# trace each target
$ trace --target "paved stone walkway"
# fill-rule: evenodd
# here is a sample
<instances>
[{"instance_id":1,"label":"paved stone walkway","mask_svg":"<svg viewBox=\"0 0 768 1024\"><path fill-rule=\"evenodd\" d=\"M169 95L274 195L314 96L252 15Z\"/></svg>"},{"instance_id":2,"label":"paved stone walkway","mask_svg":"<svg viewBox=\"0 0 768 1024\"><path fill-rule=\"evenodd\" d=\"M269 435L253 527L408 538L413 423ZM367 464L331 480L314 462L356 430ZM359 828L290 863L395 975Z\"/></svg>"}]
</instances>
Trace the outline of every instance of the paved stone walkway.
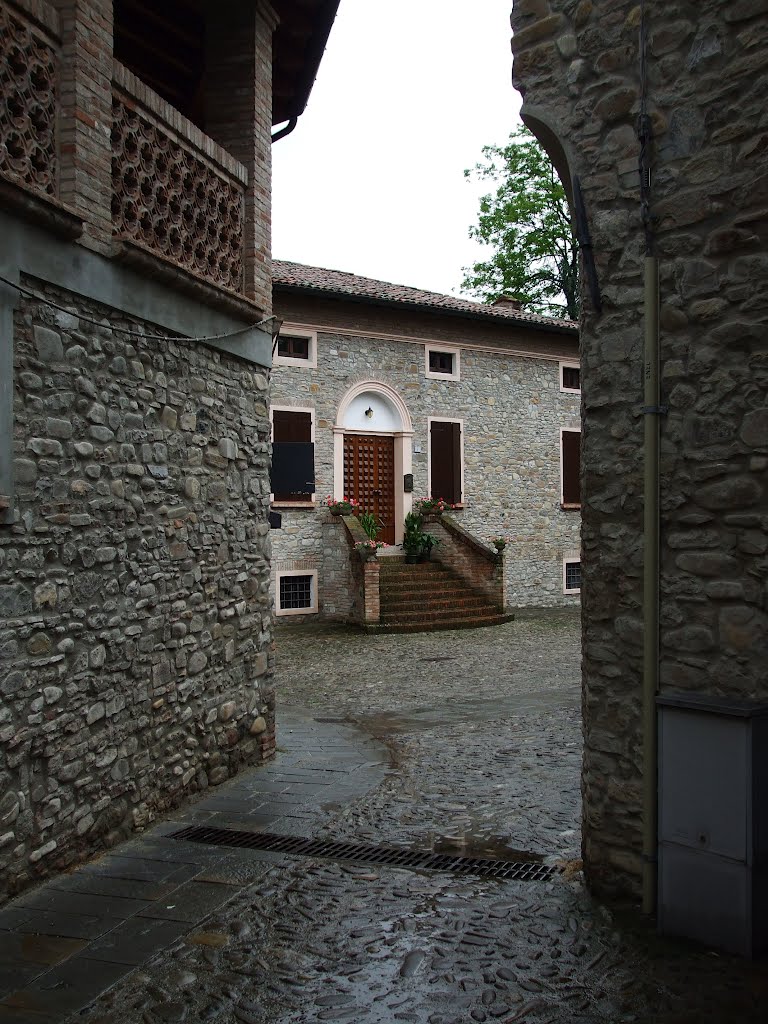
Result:
<instances>
[{"instance_id":1,"label":"paved stone walkway","mask_svg":"<svg viewBox=\"0 0 768 1024\"><path fill-rule=\"evenodd\" d=\"M469 1024L475 1022L712 1024L764 1022L768 1016L768 979L764 964L751 965L681 942L660 941L635 915L613 913L590 900L577 869L580 758L578 621L573 615L542 616L473 632L365 637L344 629L282 629L278 635L282 713L276 764L243 775L179 816L179 820L489 856L514 850L571 865L550 883L508 882L197 846L163 837L180 823L168 822L86 868L31 894L0 914L0 952L11 968L0 976L0 1021L151 1024L186 1020L249 1024L306 1024L317 1021L353 1021L362 1024Z\"/></svg>"}]
</instances>

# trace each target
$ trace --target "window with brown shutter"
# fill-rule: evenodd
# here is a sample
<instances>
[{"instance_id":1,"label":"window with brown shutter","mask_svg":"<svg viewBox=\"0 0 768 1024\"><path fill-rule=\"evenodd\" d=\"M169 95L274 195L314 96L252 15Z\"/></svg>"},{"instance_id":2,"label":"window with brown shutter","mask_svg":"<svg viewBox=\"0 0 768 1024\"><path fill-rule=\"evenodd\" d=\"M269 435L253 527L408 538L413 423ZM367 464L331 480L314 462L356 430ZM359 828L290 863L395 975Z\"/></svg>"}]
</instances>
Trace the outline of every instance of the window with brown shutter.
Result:
<instances>
[{"instance_id":1,"label":"window with brown shutter","mask_svg":"<svg viewBox=\"0 0 768 1024\"><path fill-rule=\"evenodd\" d=\"M430 498L441 498L450 503L460 503L462 499L461 434L461 422L432 420L430 426Z\"/></svg>"},{"instance_id":2,"label":"window with brown shutter","mask_svg":"<svg viewBox=\"0 0 768 1024\"><path fill-rule=\"evenodd\" d=\"M310 412L272 409L273 443L271 477L271 486L274 502L309 502L313 500L314 486L314 445L312 441L312 416Z\"/></svg>"},{"instance_id":3,"label":"window with brown shutter","mask_svg":"<svg viewBox=\"0 0 768 1024\"><path fill-rule=\"evenodd\" d=\"M580 367L572 365L561 364L561 389L568 391L580 391Z\"/></svg>"},{"instance_id":4,"label":"window with brown shutter","mask_svg":"<svg viewBox=\"0 0 768 1024\"><path fill-rule=\"evenodd\" d=\"M310 338L299 336L283 336L281 335L278 340L278 355L282 357L296 359L309 360L310 354Z\"/></svg>"},{"instance_id":5,"label":"window with brown shutter","mask_svg":"<svg viewBox=\"0 0 768 1024\"><path fill-rule=\"evenodd\" d=\"M561 468L562 490L562 506L567 507L580 507L580 431L563 429L561 433Z\"/></svg>"}]
</instances>

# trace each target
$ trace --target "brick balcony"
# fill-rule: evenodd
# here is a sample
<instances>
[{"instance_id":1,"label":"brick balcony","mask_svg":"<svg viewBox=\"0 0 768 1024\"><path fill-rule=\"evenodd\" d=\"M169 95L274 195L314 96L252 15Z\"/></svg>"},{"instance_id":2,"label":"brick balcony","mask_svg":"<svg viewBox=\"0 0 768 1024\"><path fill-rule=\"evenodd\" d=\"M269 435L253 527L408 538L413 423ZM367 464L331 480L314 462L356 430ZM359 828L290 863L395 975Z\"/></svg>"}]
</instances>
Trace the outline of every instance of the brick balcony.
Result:
<instances>
[{"instance_id":1,"label":"brick balcony","mask_svg":"<svg viewBox=\"0 0 768 1024\"><path fill-rule=\"evenodd\" d=\"M267 313L271 305L269 249L270 85L271 24L253 33L254 11L239 10L231 17L216 17L208 28L205 104L208 135L113 56L112 5L101 0L84 0L57 8L45 0L0 0L0 185L5 199L36 217L62 215L82 226L81 243L109 258L121 254L159 259L161 263L229 294L250 300Z\"/></svg>"}]
</instances>

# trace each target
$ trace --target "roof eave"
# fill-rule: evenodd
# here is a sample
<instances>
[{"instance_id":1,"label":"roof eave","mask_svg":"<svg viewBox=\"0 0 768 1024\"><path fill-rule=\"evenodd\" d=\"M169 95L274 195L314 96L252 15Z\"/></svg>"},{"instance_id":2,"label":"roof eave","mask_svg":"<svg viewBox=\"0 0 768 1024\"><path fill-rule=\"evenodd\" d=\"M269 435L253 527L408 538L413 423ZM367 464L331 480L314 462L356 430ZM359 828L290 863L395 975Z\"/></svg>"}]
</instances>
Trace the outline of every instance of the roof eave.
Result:
<instances>
[{"instance_id":1,"label":"roof eave","mask_svg":"<svg viewBox=\"0 0 768 1024\"><path fill-rule=\"evenodd\" d=\"M475 312L461 310L425 303L409 302L401 300L353 294L341 291L273 281L273 290L290 292L363 304L420 311L465 319L478 320L488 323L507 326L511 325L543 332L562 334L578 337L578 326L571 324L561 324L542 323L532 320L501 317L479 310Z\"/></svg>"},{"instance_id":2,"label":"roof eave","mask_svg":"<svg viewBox=\"0 0 768 1024\"><path fill-rule=\"evenodd\" d=\"M310 96L337 12L340 0L320 0L316 14L317 24L302 55L302 66L296 77L291 97L286 100L274 100L273 125L297 118L304 112ZM279 67L282 59L290 56L295 44L288 31L288 23L283 3L276 0L275 8L282 19L275 32L274 41L274 66Z\"/></svg>"}]
</instances>

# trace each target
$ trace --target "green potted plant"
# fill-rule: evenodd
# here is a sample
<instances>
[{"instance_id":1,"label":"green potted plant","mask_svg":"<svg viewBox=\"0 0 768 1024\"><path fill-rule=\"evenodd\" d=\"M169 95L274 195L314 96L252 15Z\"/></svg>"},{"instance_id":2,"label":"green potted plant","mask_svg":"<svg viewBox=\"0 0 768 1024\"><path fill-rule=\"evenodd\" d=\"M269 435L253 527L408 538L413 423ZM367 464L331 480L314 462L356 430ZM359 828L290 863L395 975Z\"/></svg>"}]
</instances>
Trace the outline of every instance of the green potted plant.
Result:
<instances>
[{"instance_id":1,"label":"green potted plant","mask_svg":"<svg viewBox=\"0 0 768 1024\"><path fill-rule=\"evenodd\" d=\"M422 519L416 512L409 512L405 518L405 527L403 541L403 549L405 553L405 561L409 564L414 564L419 561L422 553L424 532L422 528Z\"/></svg>"},{"instance_id":2,"label":"green potted plant","mask_svg":"<svg viewBox=\"0 0 768 1024\"><path fill-rule=\"evenodd\" d=\"M432 549L439 543L439 539L435 535L428 532L423 532L421 538L421 555L424 560L430 560Z\"/></svg>"}]
</instances>

